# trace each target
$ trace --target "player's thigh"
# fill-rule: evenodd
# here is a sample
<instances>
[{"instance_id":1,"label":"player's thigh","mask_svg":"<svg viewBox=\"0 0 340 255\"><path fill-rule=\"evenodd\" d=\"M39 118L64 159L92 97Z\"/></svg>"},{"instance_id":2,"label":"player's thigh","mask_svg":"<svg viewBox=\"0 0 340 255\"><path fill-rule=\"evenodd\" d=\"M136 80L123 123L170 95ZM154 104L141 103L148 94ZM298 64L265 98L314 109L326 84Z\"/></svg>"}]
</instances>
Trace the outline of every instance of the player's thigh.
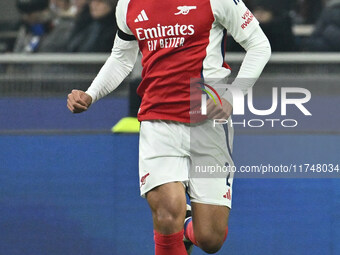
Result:
<instances>
[{"instance_id":1,"label":"player's thigh","mask_svg":"<svg viewBox=\"0 0 340 255\"><path fill-rule=\"evenodd\" d=\"M159 209L163 210L172 211L178 211L185 212L186 204L185 188L181 182L171 182L159 186L146 193L146 198L150 207L153 212Z\"/></svg>"},{"instance_id":2,"label":"player's thigh","mask_svg":"<svg viewBox=\"0 0 340 255\"><path fill-rule=\"evenodd\" d=\"M213 127L210 120L195 128L194 134L197 138L197 146L192 147L192 153L191 157L192 163L188 187L188 191L192 204L193 222L195 235L198 242L201 242L201 247L215 248L221 245L224 240L228 223L229 213L231 207L232 197L233 175L232 167L234 166L231 153L232 152L233 129L229 125Z\"/></svg>"},{"instance_id":3,"label":"player's thigh","mask_svg":"<svg viewBox=\"0 0 340 255\"><path fill-rule=\"evenodd\" d=\"M195 234L197 241L207 241L211 240L215 241L219 243L223 242L225 237L228 224L230 210L227 206L215 205L198 203L192 202L192 215Z\"/></svg>"},{"instance_id":4,"label":"player's thigh","mask_svg":"<svg viewBox=\"0 0 340 255\"><path fill-rule=\"evenodd\" d=\"M171 182L159 186L146 193L146 198L151 209L152 213L153 221L155 230L161 233L166 234L176 233L182 229L186 211L186 199L184 185L180 182Z\"/></svg>"}]
</instances>

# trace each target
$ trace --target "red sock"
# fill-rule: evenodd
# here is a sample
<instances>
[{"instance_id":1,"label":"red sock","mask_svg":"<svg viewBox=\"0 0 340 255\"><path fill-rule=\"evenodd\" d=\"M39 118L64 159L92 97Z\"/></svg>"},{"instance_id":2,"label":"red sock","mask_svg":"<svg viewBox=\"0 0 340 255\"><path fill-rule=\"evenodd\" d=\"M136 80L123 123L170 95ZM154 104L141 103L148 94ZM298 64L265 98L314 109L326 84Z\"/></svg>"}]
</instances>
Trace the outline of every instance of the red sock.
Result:
<instances>
[{"instance_id":1,"label":"red sock","mask_svg":"<svg viewBox=\"0 0 340 255\"><path fill-rule=\"evenodd\" d=\"M185 227L185 237L190 240L193 244L197 246L197 242L195 238L194 233L192 219L190 219L186 222ZM225 241L227 237L228 233L228 228L227 226L225 236L223 241Z\"/></svg>"},{"instance_id":2,"label":"red sock","mask_svg":"<svg viewBox=\"0 0 340 255\"><path fill-rule=\"evenodd\" d=\"M155 250L155 255L187 255L185 247L183 242L183 238L184 230L174 234L169 235L165 235L158 233L154 230Z\"/></svg>"},{"instance_id":3,"label":"red sock","mask_svg":"<svg viewBox=\"0 0 340 255\"><path fill-rule=\"evenodd\" d=\"M194 234L192 219L191 218L186 222L185 227L185 237L190 240L193 244L197 246L197 244Z\"/></svg>"},{"instance_id":4,"label":"red sock","mask_svg":"<svg viewBox=\"0 0 340 255\"><path fill-rule=\"evenodd\" d=\"M227 237L228 233L228 227L227 225L225 236L223 241L225 241Z\"/></svg>"}]
</instances>

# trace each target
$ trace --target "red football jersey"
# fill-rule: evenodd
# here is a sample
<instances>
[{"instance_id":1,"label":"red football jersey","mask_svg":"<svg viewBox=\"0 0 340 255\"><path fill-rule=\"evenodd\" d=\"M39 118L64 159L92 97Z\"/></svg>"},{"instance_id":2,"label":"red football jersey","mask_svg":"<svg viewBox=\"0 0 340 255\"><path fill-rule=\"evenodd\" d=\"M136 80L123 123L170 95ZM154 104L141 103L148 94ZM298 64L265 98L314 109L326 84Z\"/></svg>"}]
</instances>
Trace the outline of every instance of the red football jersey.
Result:
<instances>
[{"instance_id":1,"label":"red football jersey","mask_svg":"<svg viewBox=\"0 0 340 255\"><path fill-rule=\"evenodd\" d=\"M119 0L117 8L117 24L122 32L137 39L142 56L142 81L136 92L142 97L142 101L138 116L139 121L160 119L190 123L190 78L224 78L231 73L224 61L224 41L227 29L237 41L242 41L247 39L258 23L252 14L246 7L241 0L184 0L155 1L149 0Z\"/></svg>"}]
</instances>

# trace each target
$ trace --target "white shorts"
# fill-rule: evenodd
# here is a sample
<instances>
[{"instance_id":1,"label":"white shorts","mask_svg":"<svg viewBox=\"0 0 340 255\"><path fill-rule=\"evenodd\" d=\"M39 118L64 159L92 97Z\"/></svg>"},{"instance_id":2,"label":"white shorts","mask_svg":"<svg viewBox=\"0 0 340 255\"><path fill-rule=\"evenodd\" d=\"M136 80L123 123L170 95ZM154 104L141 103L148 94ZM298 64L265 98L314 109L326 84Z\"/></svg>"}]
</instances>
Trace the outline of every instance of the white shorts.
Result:
<instances>
[{"instance_id":1,"label":"white shorts","mask_svg":"<svg viewBox=\"0 0 340 255\"><path fill-rule=\"evenodd\" d=\"M231 154L233 141L233 129L230 124L213 126L213 122L209 120L199 124L188 124L170 121L156 120L154 121L142 121L140 133L139 156L139 166L140 186L141 196L145 197L145 194L154 188L163 184L174 182L182 182L186 189L191 201L193 202L231 207L233 176L233 172L229 171L234 165Z\"/></svg>"}]
</instances>

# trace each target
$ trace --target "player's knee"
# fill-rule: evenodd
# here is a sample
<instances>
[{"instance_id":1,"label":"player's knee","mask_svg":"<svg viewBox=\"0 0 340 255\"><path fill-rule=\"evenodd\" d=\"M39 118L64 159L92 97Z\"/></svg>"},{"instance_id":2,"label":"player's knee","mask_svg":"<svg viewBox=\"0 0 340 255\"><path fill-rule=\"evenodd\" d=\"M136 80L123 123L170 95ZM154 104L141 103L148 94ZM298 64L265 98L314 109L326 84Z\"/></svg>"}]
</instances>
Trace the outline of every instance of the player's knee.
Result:
<instances>
[{"instance_id":1,"label":"player's knee","mask_svg":"<svg viewBox=\"0 0 340 255\"><path fill-rule=\"evenodd\" d=\"M221 248L223 244L223 242L219 242L214 240L205 240L201 242L198 242L200 248L204 251L209 254L213 254L219 251Z\"/></svg>"},{"instance_id":2,"label":"player's knee","mask_svg":"<svg viewBox=\"0 0 340 255\"><path fill-rule=\"evenodd\" d=\"M182 188L181 184L172 183L170 184L161 186L147 193L147 199L149 204L152 211L153 219L155 225L160 232L165 233L176 231L182 228L185 216L186 206L186 199L184 189L179 189Z\"/></svg>"},{"instance_id":3,"label":"player's knee","mask_svg":"<svg viewBox=\"0 0 340 255\"><path fill-rule=\"evenodd\" d=\"M173 212L174 211L169 211L165 209L160 208L153 213L154 220L156 221L158 225L163 227L164 228L168 228L179 225L181 221L180 222L179 216L178 214Z\"/></svg>"},{"instance_id":4,"label":"player's knee","mask_svg":"<svg viewBox=\"0 0 340 255\"><path fill-rule=\"evenodd\" d=\"M179 224L183 225L185 214L185 210L178 202L170 200L154 209L153 211L153 215L156 220L162 225L175 225Z\"/></svg>"},{"instance_id":5,"label":"player's knee","mask_svg":"<svg viewBox=\"0 0 340 255\"><path fill-rule=\"evenodd\" d=\"M197 242L200 248L206 252L206 253L213 254L219 251L221 248L223 244L225 239L223 235L220 235L216 233L206 231L204 234L198 235L196 237Z\"/></svg>"},{"instance_id":6,"label":"player's knee","mask_svg":"<svg viewBox=\"0 0 340 255\"><path fill-rule=\"evenodd\" d=\"M184 220L185 216L185 204L180 203L178 199L174 198L169 198L166 200L164 200L156 205L152 207L152 213L154 221L159 226L166 229L169 228L176 228L183 225Z\"/></svg>"},{"instance_id":7,"label":"player's knee","mask_svg":"<svg viewBox=\"0 0 340 255\"><path fill-rule=\"evenodd\" d=\"M183 224L185 215L182 216L182 214L179 210L175 209L169 209L166 207L161 207L153 211L153 220L155 225L161 233L174 233L178 231L179 231L179 229L183 228Z\"/></svg>"}]
</instances>

